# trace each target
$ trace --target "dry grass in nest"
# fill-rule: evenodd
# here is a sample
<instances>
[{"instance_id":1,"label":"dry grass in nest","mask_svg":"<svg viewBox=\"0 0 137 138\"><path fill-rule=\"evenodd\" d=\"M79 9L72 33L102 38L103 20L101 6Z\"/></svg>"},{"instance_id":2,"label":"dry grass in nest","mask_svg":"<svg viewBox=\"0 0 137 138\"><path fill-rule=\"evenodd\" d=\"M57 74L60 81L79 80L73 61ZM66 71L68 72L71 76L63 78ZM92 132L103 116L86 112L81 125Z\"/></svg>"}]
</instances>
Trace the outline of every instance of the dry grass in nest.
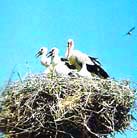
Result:
<instances>
[{"instance_id":1,"label":"dry grass in nest","mask_svg":"<svg viewBox=\"0 0 137 138\"><path fill-rule=\"evenodd\" d=\"M90 138L107 137L107 135L115 131L121 131L128 127L130 123L132 116L129 112L133 105L134 100L134 96L133 91L128 84L109 79L102 79L96 78L88 79L84 78L62 77L45 76L43 74L39 75L30 75L22 82L15 82L7 86L3 93L2 109L0 113L0 127L2 131L8 135L8 137L13 138L11 137L22 138L26 137L35 138L33 137L41 138L45 137L50 138Z\"/></svg>"}]
</instances>

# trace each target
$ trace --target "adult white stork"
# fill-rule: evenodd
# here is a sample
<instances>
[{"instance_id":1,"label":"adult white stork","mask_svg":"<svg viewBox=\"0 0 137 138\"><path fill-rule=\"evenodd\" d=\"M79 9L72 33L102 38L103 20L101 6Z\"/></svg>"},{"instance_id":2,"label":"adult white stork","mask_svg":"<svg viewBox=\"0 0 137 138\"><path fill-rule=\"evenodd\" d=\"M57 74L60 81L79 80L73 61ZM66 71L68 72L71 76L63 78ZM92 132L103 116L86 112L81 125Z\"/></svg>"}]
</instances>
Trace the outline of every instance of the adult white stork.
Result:
<instances>
[{"instance_id":1,"label":"adult white stork","mask_svg":"<svg viewBox=\"0 0 137 138\"><path fill-rule=\"evenodd\" d=\"M65 55L69 62L69 64L75 66L77 70L82 72L84 75L84 73L88 74L86 73L90 74L87 72L93 73L99 76L100 77L104 78L108 78L109 76L106 71L102 68L101 69L101 65L100 62L96 59L98 58L91 57L86 54L81 52L82 51L76 50L74 50L74 41L71 39L69 39L68 42L68 46L66 52L66 54Z\"/></svg>"},{"instance_id":2,"label":"adult white stork","mask_svg":"<svg viewBox=\"0 0 137 138\"><path fill-rule=\"evenodd\" d=\"M47 55L49 58L51 55L51 63L53 67L54 72L58 75L60 76L61 74L61 76L64 75L62 76L67 75L72 75L73 74L71 69L70 68L72 67L69 67L70 65L67 66L67 64L65 64L65 62L61 60L61 58L59 56L59 50L56 48L52 48L51 50Z\"/></svg>"},{"instance_id":3,"label":"adult white stork","mask_svg":"<svg viewBox=\"0 0 137 138\"><path fill-rule=\"evenodd\" d=\"M43 47L41 48L40 49L36 55L36 57L42 56L41 57L40 61L41 63L41 64L47 68L44 72L46 74L50 73L53 69L51 65L50 66L51 60L50 58L47 58L46 54L48 53L48 49L45 47Z\"/></svg>"}]
</instances>

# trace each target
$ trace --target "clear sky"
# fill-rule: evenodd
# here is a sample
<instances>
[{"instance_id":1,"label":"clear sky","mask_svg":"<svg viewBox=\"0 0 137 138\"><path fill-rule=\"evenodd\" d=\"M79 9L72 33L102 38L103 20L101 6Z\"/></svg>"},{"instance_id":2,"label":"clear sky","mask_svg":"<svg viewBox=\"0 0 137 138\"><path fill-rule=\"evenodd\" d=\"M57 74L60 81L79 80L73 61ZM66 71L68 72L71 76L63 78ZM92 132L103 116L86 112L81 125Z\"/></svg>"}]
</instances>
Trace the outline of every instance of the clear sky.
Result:
<instances>
[{"instance_id":1,"label":"clear sky","mask_svg":"<svg viewBox=\"0 0 137 138\"><path fill-rule=\"evenodd\" d=\"M75 48L80 50L94 57L97 57L102 64L104 69L108 72L110 76L115 78L119 80L123 79L127 79L133 81L137 81L137 28L134 31L132 36L123 36L130 28L137 26L137 0L21 0L0 0L0 69L0 86L6 83L10 76L13 68L15 72L12 77L17 77L17 72L19 72L22 78L28 71L35 73L43 72L44 68L40 65L39 60L34 57L36 53L40 47L45 46L49 48L56 47L60 49L60 55L64 56L68 38L72 38L75 43ZM125 135L118 135L117 138L133 138L137 132L126 132L127 136Z\"/></svg>"}]
</instances>

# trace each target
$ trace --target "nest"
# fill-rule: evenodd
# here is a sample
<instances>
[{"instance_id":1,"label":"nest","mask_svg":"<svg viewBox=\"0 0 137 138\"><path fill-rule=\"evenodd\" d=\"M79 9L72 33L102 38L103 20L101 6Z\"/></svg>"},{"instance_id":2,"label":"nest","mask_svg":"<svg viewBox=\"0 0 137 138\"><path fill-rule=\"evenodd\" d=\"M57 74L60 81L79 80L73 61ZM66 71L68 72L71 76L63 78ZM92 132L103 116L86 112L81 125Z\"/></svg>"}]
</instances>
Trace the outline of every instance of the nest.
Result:
<instances>
[{"instance_id":1,"label":"nest","mask_svg":"<svg viewBox=\"0 0 137 138\"><path fill-rule=\"evenodd\" d=\"M105 137L115 131L122 131L127 128L131 121L132 115L128 114L133 105L134 97L133 90L124 81L119 82L115 80L107 79L102 79L94 77L91 79L83 78L67 77L45 76L42 74L39 75L30 75L22 82L17 81L8 85L3 92L3 100L1 103L2 108L0 114L0 129L11 138L22 138L26 137L33 138L44 138L42 137L51 138L101 138Z\"/></svg>"}]
</instances>

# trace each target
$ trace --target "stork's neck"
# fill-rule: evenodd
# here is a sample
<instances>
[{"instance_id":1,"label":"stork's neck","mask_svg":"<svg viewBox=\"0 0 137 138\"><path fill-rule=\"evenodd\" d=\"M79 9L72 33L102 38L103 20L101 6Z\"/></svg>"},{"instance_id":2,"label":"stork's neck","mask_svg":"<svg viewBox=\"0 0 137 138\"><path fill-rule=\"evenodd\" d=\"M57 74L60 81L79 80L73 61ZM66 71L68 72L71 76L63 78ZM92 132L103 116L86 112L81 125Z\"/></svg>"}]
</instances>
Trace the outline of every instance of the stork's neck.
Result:
<instances>
[{"instance_id":1,"label":"stork's neck","mask_svg":"<svg viewBox=\"0 0 137 138\"><path fill-rule=\"evenodd\" d=\"M46 55L46 53L43 53L41 56L41 60L45 60L43 59L47 58Z\"/></svg>"},{"instance_id":2,"label":"stork's neck","mask_svg":"<svg viewBox=\"0 0 137 138\"><path fill-rule=\"evenodd\" d=\"M73 51L72 47L68 47L65 55L67 59L71 56Z\"/></svg>"},{"instance_id":3,"label":"stork's neck","mask_svg":"<svg viewBox=\"0 0 137 138\"><path fill-rule=\"evenodd\" d=\"M51 58L51 64L55 66L60 63L61 63L61 60L59 56L57 55L53 56Z\"/></svg>"},{"instance_id":4,"label":"stork's neck","mask_svg":"<svg viewBox=\"0 0 137 138\"><path fill-rule=\"evenodd\" d=\"M46 57L46 54L48 53L45 52L40 56L45 57Z\"/></svg>"}]
</instances>

